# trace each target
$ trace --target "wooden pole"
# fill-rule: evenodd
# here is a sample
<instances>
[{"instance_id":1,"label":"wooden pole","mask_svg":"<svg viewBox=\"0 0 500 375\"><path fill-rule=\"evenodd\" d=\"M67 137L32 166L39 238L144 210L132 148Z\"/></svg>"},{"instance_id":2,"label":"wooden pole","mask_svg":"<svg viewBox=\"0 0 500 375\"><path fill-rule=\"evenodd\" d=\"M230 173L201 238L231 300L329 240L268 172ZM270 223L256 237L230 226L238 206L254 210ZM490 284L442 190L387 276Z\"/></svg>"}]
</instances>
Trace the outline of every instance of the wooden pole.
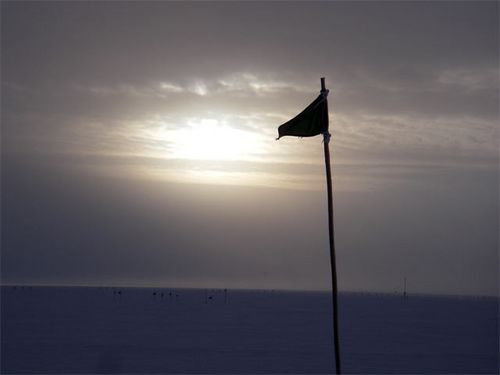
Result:
<instances>
[{"instance_id":1,"label":"wooden pole","mask_svg":"<svg viewBox=\"0 0 500 375\"><path fill-rule=\"evenodd\" d=\"M341 374L341 368L338 325L338 293L336 267L335 247L334 238L334 226L333 203L332 180L330 160L329 142L331 136L328 130L323 134L324 140L324 150L326 174L327 185L328 207L329 239L331 272L332 290L333 325L335 361L336 374ZM328 92L325 86L325 79L324 76L321 80L321 92L327 94ZM326 105L326 110L327 122L328 120L328 105Z\"/></svg>"}]
</instances>

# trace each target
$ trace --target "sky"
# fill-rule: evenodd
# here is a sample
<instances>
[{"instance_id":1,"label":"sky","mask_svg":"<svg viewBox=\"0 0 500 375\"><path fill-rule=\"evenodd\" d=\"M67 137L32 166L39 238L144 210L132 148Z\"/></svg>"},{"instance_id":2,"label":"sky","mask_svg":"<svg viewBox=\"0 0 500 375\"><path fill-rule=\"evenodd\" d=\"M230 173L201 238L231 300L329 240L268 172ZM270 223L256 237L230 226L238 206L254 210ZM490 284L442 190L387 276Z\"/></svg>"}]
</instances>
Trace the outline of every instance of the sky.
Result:
<instances>
[{"instance_id":1,"label":"sky","mask_svg":"<svg viewBox=\"0 0 500 375\"><path fill-rule=\"evenodd\" d=\"M304 109L320 92L320 77L326 77L329 100L338 284L340 291L402 292L405 277L409 293L498 295L499 271L499 92L498 1L354 2L1 2L1 280L3 284L105 285L299 289L329 290L330 282L326 191L322 137L276 139L277 127Z\"/></svg>"}]
</instances>

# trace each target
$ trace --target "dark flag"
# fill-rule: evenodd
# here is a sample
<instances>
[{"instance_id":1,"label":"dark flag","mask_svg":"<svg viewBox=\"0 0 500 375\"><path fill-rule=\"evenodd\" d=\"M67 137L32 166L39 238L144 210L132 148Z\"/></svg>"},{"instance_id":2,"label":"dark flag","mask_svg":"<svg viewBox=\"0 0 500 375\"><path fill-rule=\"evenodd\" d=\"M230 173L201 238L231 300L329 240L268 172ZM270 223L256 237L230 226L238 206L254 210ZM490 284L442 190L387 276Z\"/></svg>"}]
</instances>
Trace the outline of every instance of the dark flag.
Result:
<instances>
[{"instance_id":1,"label":"dark flag","mask_svg":"<svg viewBox=\"0 0 500 375\"><path fill-rule=\"evenodd\" d=\"M284 136L311 137L324 133L328 131L328 119L327 92L325 93L321 93L313 102L294 118L278 127L278 139Z\"/></svg>"}]
</instances>

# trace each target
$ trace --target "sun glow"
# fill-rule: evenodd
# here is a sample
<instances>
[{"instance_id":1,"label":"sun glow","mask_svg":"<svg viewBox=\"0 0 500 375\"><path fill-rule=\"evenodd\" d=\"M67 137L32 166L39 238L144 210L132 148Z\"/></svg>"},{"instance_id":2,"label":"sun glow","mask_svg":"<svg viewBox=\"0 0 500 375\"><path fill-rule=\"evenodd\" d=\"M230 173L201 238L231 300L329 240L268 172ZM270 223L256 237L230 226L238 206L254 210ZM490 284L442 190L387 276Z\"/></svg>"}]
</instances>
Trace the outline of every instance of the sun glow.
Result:
<instances>
[{"instance_id":1,"label":"sun glow","mask_svg":"<svg viewBox=\"0 0 500 375\"><path fill-rule=\"evenodd\" d=\"M278 186L283 182L284 176L271 176L263 170L264 164L270 161L269 154L275 145L274 137L262 125L269 125L261 119L256 119L241 115L229 114L215 114L201 117L167 118L157 117L130 127L133 134L128 138L134 142L145 163L137 168L137 173L146 178L187 183L218 184L252 186Z\"/></svg>"},{"instance_id":2,"label":"sun glow","mask_svg":"<svg viewBox=\"0 0 500 375\"><path fill-rule=\"evenodd\" d=\"M229 160L250 160L261 151L262 147L261 141L259 135L253 132L234 128L216 119L206 118L198 120L189 120L186 127L170 131L167 136L168 141L171 143L170 156L177 159L218 160L226 161Z\"/></svg>"}]
</instances>

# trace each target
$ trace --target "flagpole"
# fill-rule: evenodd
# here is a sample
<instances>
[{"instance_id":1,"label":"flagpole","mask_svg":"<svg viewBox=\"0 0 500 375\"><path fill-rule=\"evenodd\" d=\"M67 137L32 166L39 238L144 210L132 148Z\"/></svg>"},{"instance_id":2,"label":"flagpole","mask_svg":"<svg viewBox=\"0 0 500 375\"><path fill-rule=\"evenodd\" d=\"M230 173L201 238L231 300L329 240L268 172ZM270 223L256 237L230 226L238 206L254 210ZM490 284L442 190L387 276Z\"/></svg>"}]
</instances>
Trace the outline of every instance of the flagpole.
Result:
<instances>
[{"instance_id":1,"label":"flagpole","mask_svg":"<svg viewBox=\"0 0 500 375\"><path fill-rule=\"evenodd\" d=\"M323 140L325 161L327 187L328 205L329 240L331 273L332 291L333 323L335 362L336 373L341 375L341 368L339 342L338 321L338 293L336 267L335 247L334 238L334 226L333 203L332 180L330 160L329 142L331 137L330 133L327 131L323 133L324 141ZM321 93L327 94L328 92L325 86L325 78L321 77ZM326 103L326 110L327 122L328 120L328 106Z\"/></svg>"}]
</instances>

